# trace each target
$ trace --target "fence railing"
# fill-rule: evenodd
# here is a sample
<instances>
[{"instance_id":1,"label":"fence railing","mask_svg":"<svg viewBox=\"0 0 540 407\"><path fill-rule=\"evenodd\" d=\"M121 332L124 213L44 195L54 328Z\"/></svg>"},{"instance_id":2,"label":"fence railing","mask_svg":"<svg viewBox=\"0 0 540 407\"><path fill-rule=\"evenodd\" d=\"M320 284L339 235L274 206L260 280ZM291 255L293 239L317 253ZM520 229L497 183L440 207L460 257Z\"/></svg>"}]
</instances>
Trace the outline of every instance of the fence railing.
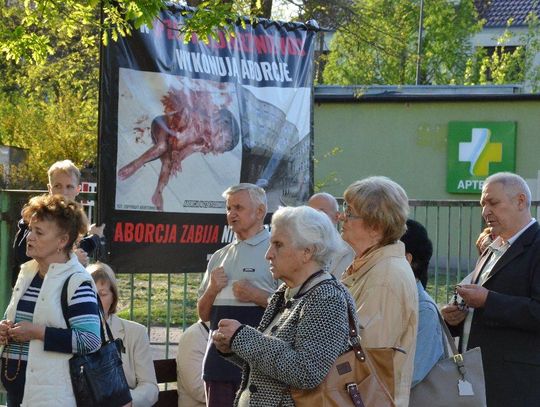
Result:
<instances>
[{"instance_id":1,"label":"fence railing","mask_svg":"<svg viewBox=\"0 0 540 407\"><path fill-rule=\"evenodd\" d=\"M160 349L159 357L173 357L176 352L177 339L183 329L197 320L196 310L197 292L203 273L187 274L149 274L123 274L118 276L120 297L119 306L119 316L140 322L146 326L152 343ZM425 226L433 243L434 252L430 265L428 289L439 304L447 303L453 293L454 285L473 270L478 255L475 246L476 238L483 228L480 206L477 201L421 200L410 200L410 216ZM10 297L8 259L11 254L11 244L22 204L27 201L29 196L46 191L18 191L0 190L1 219L0 230L0 283L2 287L0 295L0 309L3 313ZM532 215L538 218L540 201L534 201ZM90 202L94 194L90 193L83 197ZM88 215L95 215L94 210Z\"/></svg>"}]
</instances>

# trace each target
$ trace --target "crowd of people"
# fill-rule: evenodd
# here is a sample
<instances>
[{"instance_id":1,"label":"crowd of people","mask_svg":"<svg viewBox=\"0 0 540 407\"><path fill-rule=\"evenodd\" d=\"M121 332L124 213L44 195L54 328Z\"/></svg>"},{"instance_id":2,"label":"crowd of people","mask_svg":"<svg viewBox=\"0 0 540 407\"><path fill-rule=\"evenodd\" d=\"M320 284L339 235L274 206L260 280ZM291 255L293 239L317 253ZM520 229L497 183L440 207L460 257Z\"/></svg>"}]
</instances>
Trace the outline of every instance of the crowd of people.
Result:
<instances>
[{"instance_id":1,"label":"crowd of people","mask_svg":"<svg viewBox=\"0 0 540 407\"><path fill-rule=\"evenodd\" d=\"M181 335L177 359L179 407L295 406L295 392L319 387L338 358L351 348L351 326L358 330L362 347L392 349L392 372L388 390L395 406L408 407L411 389L421 384L434 366L448 355L443 330L444 322L459 342L461 352L478 347L482 350L487 406L532 406L540 404L540 390L535 381L540 378L540 227L531 214L531 193L525 181L513 173L498 173L485 179L480 200L485 227L478 239L479 258L474 271L456 286L456 297L440 309L427 292L428 268L434 250L425 226L409 218L408 196L401 186L387 177L375 176L353 182L344 192L343 208L330 193L315 193L304 206L279 208L272 216L270 231L263 223L267 212L266 193L261 187L245 183L232 186L223 193L228 224L235 234L234 241L212 254L198 292L197 311L200 319ZM49 171L49 194L32 198L24 207L15 246L18 256L18 276L0 327L1 385L7 392L7 406L76 406L67 360L74 354L89 354L101 347L100 326L102 317L108 322L114 337L122 340L121 362L132 400L127 406L153 406L159 393L145 326L116 316L119 295L114 271L105 263L89 262L84 242L104 232L95 226L91 233L82 207L74 201L78 188L80 173L70 161L55 163ZM62 286L71 275L67 289L69 325L63 316L60 301Z\"/></svg>"}]
</instances>

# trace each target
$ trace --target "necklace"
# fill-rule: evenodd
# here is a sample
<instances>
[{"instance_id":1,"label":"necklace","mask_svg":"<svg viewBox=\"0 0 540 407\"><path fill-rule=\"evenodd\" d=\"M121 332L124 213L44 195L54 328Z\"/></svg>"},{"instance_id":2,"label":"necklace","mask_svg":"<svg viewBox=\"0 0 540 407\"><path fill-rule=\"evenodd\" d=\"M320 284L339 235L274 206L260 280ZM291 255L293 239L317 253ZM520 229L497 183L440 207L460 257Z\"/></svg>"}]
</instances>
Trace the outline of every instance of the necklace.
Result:
<instances>
[{"instance_id":1,"label":"necklace","mask_svg":"<svg viewBox=\"0 0 540 407\"><path fill-rule=\"evenodd\" d=\"M20 351L18 356L17 367L16 371L14 375L10 377L8 375L8 364L10 359L9 356L10 349L11 345L9 343L6 347L6 359L4 373L4 377L7 381L11 382L15 380L17 378L20 371L21 366L22 354L22 345L21 343Z\"/></svg>"}]
</instances>

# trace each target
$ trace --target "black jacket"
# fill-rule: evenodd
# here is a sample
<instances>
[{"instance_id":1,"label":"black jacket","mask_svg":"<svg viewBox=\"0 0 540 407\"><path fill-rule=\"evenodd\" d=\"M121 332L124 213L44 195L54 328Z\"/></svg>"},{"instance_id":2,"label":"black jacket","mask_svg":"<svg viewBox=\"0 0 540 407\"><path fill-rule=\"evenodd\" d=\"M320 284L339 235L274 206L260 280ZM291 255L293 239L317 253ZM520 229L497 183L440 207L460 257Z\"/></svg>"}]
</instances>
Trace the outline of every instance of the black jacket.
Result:
<instances>
[{"instance_id":1,"label":"black jacket","mask_svg":"<svg viewBox=\"0 0 540 407\"><path fill-rule=\"evenodd\" d=\"M525 407L540 405L540 227L537 222L528 228L508 249L495 265L483 285L489 292L484 308L475 309L473 316L468 344L468 348L481 347L485 375L488 407ZM490 254L487 250L478 261L474 275L478 275L486 262L485 258Z\"/></svg>"}]
</instances>

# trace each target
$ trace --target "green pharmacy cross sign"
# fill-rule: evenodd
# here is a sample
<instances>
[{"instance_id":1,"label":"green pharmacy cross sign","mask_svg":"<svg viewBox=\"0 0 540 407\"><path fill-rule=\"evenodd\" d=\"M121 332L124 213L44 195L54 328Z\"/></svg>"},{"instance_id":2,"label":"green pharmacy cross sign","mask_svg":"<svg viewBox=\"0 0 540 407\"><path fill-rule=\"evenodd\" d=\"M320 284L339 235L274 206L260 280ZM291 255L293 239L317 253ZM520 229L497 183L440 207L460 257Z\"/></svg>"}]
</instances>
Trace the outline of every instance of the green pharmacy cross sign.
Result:
<instances>
[{"instance_id":1,"label":"green pharmacy cross sign","mask_svg":"<svg viewBox=\"0 0 540 407\"><path fill-rule=\"evenodd\" d=\"M497 172L506 171L515 172L516 132L517 127L515 122L455 122L449 122L448 145L447 192L452 193L480 193L484 181L488 176Z\"/></svg>"}]
</instances>

